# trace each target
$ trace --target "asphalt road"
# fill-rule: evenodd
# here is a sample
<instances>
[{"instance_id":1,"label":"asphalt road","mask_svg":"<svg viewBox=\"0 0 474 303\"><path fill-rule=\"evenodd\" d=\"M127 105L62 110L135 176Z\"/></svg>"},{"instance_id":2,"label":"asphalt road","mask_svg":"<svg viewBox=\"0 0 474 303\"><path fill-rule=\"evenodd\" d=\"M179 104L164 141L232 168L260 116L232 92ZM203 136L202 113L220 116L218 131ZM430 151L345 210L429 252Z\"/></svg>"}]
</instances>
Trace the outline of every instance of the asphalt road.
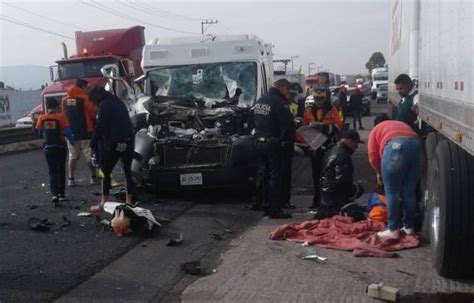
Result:
<instances>
[{"instance_id":1,"label":"asphalt road","mask_svg":"<svg viewBox=\"0 0 474 303\"><path fill-rule=\"evenodd\" d=\"M245 207L249 199L230 192L187 194L181 193L172 197L149 196L141 206L148 208L160 216L174 219L173 223L161 229L151 240L130 236L118 238L98 224L95 217L77 217L78 212L88 211L88 207L99 199L94 193L99 191L99 186L91 186L82 162L76 178L79 182L79 187L67 189L68 200L59 208L51 208L46 164L41 150L11 155L0 156L0 298L0 302L50 302L68 293L73 297L84 297L84 293L97 299L117 292L122 287L115 287L119 278L113 279L109 277L123 277L133 273L135 282L127 285L128 291L121 295L137 299L137 294L142 294L142 299L165 300L179 298L180 294L195 278L185 274L179 266L184 262L202 260L211 268L219 262L220 253L226 250L231 240L239 235L247 228L256 224L261 217L259 213L247 211ZM293 191L295 195L306 195L311 193L312 187L309 158L295 157L293 172ZM130 262L124 262L120 272L107 272L107 266L132 250L137 251L133 256L162 260L157 267L152 269L142 268L138 273L136 268L130 268ZM357 179L366 184L367 189L371 189L373 175L368 166L363 145L359 153L354 154ZM48 218L53 224L52 231L43 233L29 230L27 221L29 217ZM166 247L167 240L180 231L184 236L183 246L176 249ZM211 237L212 232L223 235L224 240L220 241ZM93 276L100 280L89 279L94 283L84 283L82 287L76 287ZM156 281L147 283L139 278L141 271L146 279ZM372 123L372 118L366 116L363 123ZM67 218L72 224L65 226L63 217ZM107 279L95 274L102 270ZM116 179L121 180L120 172L115 172ZM377 106L378 111L384 110L384 106Z\"/></svg>"}]
</instances>

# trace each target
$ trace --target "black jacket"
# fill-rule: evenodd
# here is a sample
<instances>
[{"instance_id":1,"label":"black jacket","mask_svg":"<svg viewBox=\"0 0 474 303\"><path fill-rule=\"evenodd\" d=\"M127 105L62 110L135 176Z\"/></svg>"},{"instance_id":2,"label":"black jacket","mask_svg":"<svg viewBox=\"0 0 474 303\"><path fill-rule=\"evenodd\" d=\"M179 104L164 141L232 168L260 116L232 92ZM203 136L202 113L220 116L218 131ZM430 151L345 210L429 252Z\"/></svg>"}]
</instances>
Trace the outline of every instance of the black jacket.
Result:
<instances>
[{"instance_id":1,"label":"black jacket","mask_svg":"<svg viewBox=\"0 0 474 303\"><path fill-rule=\"evenodd\" d=\"M357 193L357 187L353 182L353 162L351 156L351 150L343 145L339 144L332 148L326 155L323 162L322 171L320 179L320 188L322 193L337 195L348 199L353 198Z\"/></svg>"},{"instance_id":2,"label":"black jacket","mask_svg":"<svg viewBox=\"0 0 474 303\"><path fill-rule=\"evenodd\" d=\"M290 112L284 95L277 89L272 87L269 92L260 98L256 103L253 109L255 116L255 137L274 138L284 141L292 141L295 135L295 126L293 121L293 117Z\"/></svg>"},{"instance_id":3,"label":"black jacket","mask_svg":"<svg viewBox=\"0 0 474 303\"><path fill-rule=\"evenodd\" d=\"M99 104L98 112L95 130L91 142L91 147L96 149L99 140L108 145L123 141L134 139L134 132L127 108L123 102L119 98L109 93L106 98Z\"/></svg>"},{"instance_id":4,"label":"black jacket","mask_svg":"<svg viewBox=\"0 0 474 303\"><path fill-rule=\"evenodd\" d=\"M363 100L363 94L361 93L355 93L355 92L351 95L350 99L349 104L352 110L359 111L361 111L363 108L363 103L362 98Z\"/></svg>"}]
</instances>

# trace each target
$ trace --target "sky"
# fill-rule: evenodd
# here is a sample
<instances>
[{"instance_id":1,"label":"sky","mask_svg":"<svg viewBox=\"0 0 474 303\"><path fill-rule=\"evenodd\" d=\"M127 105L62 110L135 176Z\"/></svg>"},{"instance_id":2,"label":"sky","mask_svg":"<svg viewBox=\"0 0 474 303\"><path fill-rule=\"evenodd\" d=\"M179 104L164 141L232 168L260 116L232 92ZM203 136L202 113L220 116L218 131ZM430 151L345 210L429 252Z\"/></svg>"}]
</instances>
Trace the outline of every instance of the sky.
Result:
<instances>
[{"instance_id":1,"label":"sky","mask_svg":"<svg viewBox=\"0 0 474 303\"><path fill-rule=\"evenodd\" d=\"M71 55L75 48L73 37L76 30L94 30L129 27L135 25L145 25L146 42L158 37L190 36L186 32L199 34L201 30L201 19L218 19L218 24L209 26L206 32L210 34L256 34L266 42L274 45L275 60L293 57L295 70L301 66L303 74L308 72L308 64L312 62L312 74L317 68L341 74L366 73L365 64L373 52L380 51L387 57L389 45L389 0L370 0L258 1L185 1L168 1L124 0L108 1L104 0L22 1L0 0L0 29L1 41L0 66L5 66L29 64L47 66L51 65L62 56L61 42L65 42ZM30 26L26 27L7 21L4 19ZM166 30L160 27L170 28L177 31ZM122 16L111 14L118 13Z\"/></svg>"}]
</instances>

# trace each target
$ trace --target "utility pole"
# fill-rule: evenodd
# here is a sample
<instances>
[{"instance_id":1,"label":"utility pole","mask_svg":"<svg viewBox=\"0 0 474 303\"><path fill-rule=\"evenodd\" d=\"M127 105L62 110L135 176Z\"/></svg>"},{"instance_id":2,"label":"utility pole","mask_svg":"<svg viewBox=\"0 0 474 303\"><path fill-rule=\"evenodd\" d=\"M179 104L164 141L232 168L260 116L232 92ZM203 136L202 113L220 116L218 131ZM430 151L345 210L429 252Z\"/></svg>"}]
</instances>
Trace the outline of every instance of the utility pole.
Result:
<instances>
[{"instance_id":1,"label":"utility pole","mask_svg":"<svg viewBox=\"0 0 474 303\"><path fill-rule=\"evenodd\" d=\"M292 68L292 73L294 70L294 61L293 63L294 59L299 58L299 56L291 56L290 59L291 57L291 62L292 66L291 64Z\"/></svg>"},{"instance_id":2,"label":"utility pole","mask_svg":"<svg viewBox=\"0 0 474 303\"><path fill-rule=\"evenodd\" d=\"M309 63L308 64L308 76L312 75L311 74L312 66L313 66L316 64L313 62Z\"/></svg>"},{"instance_id":3,"label":"utility pole","mask_svg":"<svg viewBox=\"0 0 474 303\"><path fill-rule=\"evenodd\" d=\"M201 27L202 35L204 35L205 29L204 30L204 25L208 25L217 24L218 22L217 18L216 20L210 19L211 20L206 19L206 20L201 21Z\"/></svg>"}]
</instances>

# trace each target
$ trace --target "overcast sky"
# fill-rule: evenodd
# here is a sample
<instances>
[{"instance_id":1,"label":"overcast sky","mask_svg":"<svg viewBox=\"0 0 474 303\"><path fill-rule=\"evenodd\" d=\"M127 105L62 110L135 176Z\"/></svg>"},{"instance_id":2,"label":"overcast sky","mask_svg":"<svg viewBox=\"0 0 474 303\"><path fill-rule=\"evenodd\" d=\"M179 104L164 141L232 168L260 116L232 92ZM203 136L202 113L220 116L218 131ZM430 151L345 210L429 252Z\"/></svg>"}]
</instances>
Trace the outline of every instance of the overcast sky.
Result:
<instances>
[{"instance_id":1,"label":"overcast sky","mask_svg":"<svg viewBox=\"0 0 474 303\"><path fill-rule=\"evenodd\" d=\"M301 66L306 74L308 70L308 63L315 62L314 67L320 66L324 69L343 74L365 72L365 64L373 52L380 51L386 56L389 42L389 0L362 0L290 1L217 1L213 2L193 1L180 2L146 1L140 0L134 1L124 0L114 1L94 0L53 2L49 1L10 1L0 0L0 19L4 18L69 37L73 37L76 30L94 30L127 27L140 24L140 22L123 18L106 12L105 6L121 13L128 18L141 20L146 29L145 33L147 42L156 37L169 37L190 35L157 28L161 26L187 32L200 33L201 27L199 19L218 19L218 24L210 26L206 33L219 34L235 34L246 33L258 35L268 43L274 44L275 59L299 56L294 62L295 68ZM49 66L63 54L59 42L66 41L70 54L75 48L74 41L69 39L0 20L1 46L0 66L30 64ZM129 6L138 3L140 10ZM41 16L51 18L61 23L50 20Z\"/></svg>"}]
</instances>

